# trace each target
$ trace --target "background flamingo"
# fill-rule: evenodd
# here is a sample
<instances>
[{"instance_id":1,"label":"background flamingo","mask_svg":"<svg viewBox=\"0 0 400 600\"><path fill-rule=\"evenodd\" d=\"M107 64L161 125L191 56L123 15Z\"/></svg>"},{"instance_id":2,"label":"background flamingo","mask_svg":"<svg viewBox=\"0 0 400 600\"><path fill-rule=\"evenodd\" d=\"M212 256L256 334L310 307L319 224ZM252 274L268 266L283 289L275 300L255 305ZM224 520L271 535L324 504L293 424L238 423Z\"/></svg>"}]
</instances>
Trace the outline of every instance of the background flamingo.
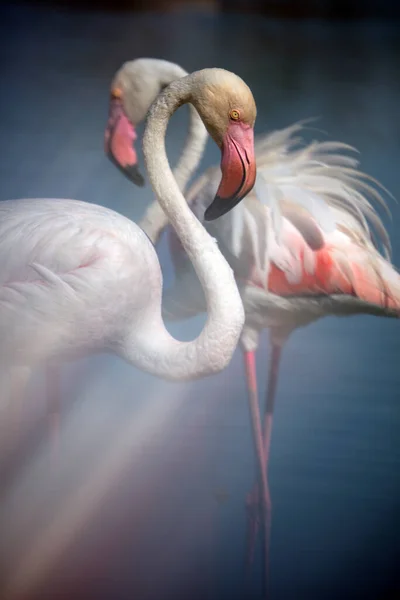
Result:
<instances>
[{"instance_id":1,"label":"background flamingo","mask_svg":"<svg viewBox=\"0 0 400 600\"><path fill-rule=\"evenodd\" d=\"M216 237L223 252L234 269L245 307L246 323L241 337L253 430L257 449L262 444L266 475L268 465L273 413L281 351L290 334L296 329L327 315L345 316L363 313L397 318L400 305L400 278L388 260L379 255L373 242L375 229L380 237L386 254L390 253L389 241L379 218L359 190L376 198L377 192L366 183L362 173L354 172L350 175L346 156L341 165L338 157L324 153L324 144L307 147L284 158L286 149L291 146L291 129L281 132L282 151L272 151L277 139L271 136L271 173L262 167L257 153L258 172L270 186L257 185L257 195L265 204L252 196L229 219L224 217L217 223L208 225L209 232ZM201 310L201 294L192 272L176 238L171 231L171 246L177 271L176 289L166 292L163 305L164 315L169 318L186 318ZM268 583L268 554L271 512L270 494L265 474L260 493L256 486L247 499L250 513L247 561L251 564L258 524L257 511L261 508L265 532L266 578ZM259 334L263 328L269 329L271 346L268 383L264 410L262 443L254 355L259 343ZM200 219L215 184L216 169L208 172L201 183L195 183L186 198ZM295 204L297 192L304 203L304 191L318 204L313 210L329 209L322 219L323 227L313 217ZM283 176L275 173L274 157L281 156ZM285 167L295 165L289 179ZM315 190L327 206L321 205Z\"/></svg>"},{"instance_id":2,"label":"background flamingo","mask_svg":"<svg viewBox=\"0 0 400 600\"><path fill-rule=\"evenodd\" d=\"M160 305L162 279L154 249L140 228L124 217L103 207L70 200L15 200L1 203L1 246L4 259L2 267L1 359L4 370L17 365L35 366L48 359L67 358L104 350L111 351L140 368L168 379L182 380L205 376L227 365L236 346L243 322L243 308L231 270L215 244L187 207L169 168L163 138L171 114L184 102L202 103L199 112L225 154L226 138L236 141L238 155L225 156L225 166L231 173L239 163L240 153L246 152L251 161L244 169L236 170L238 184L235 197L238 201L253 186L255 175L253 156L253 128L256 110L251 91L241 79L228 71L208 69L193 74L169 87L151 109L143 143L148 172L154 191L183 238L182 242L192 256L210 302L212 316L200 336L193 343L177 343L162 326ZM118 143L118 120L109 123L109 146L112 153ZM223 213L230 207L224 200L225 173L214 207ZM240 130L228 116L233 101L244 116ZM19 254L10 251L18 243ZM213 104L212 93L219 95Z\"/></svg>"},{"instance_id":3,"label":"background flamingo","mask_svg":"<svg viewBox=\"0 0 400 600\"><path fill-rule=\"evenodd\" d=\"M386 207L371 178L357 170L358 162L341 151L353 149L337 142L315 143L301 149L298 135L302 125L296 125L259 139L256 148L258 174L257 193L250 194L244 203L230 214L209 225L208 230L218 241L220 247L234 269L241 290L246 312L246 324L241 337L245 366L253 433L260 469L261 495L256 487L248 499L250 514L247 561L251 564L258 525L258 512L261 508L264 527L264 541L266 576L268 582L268 559L271 517L271 502L267 479L267 472L274 403L282 348L293 330L327 315L344 315L361 313L398 316L400 285L394 268L378 254L376 239L381 241L386 258L390 258L390 243L382 222L369 201L369 197ZM183 319L203 311L205 306L191 266L187 262L178 240L171 232L171 249L177 272L176 286L165 294L164 313L165 318ZM140 71L147 69L147 79L154 75L151 93L155 93L154 83L161 79L155 63L141 59L124 64L112 84L124 89L122 96L128 108L143 91L130 82L131 76L138 76L141 84ZM259 413L255 359L260 330L269 328L272 347L263 424ZM220 171L217 167L210 169L194 183L186 198L200 220L215 192ZM150 238L156 243L165 224L165 218L152 204L147 211L142 223ZM167 69L164 61L160 61L159 70ZM173 64L168 74L173 77Z\"/></svg>"}]
</instances>

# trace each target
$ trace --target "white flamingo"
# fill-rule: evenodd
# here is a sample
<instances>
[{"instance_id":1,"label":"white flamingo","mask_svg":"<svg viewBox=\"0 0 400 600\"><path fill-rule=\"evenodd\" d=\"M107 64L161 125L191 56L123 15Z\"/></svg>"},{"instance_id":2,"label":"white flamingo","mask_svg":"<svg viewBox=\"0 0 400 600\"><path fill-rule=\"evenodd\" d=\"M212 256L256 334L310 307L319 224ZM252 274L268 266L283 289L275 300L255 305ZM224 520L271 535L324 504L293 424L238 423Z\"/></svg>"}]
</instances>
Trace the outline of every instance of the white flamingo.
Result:
<instances>
[{"instance_id":1,"label":"white flamingo","mask_svg":"<svg viewBox=\"0 0 400 600\"><path fill-rule=\"evenodd\" d=\"M258 174L256 187L236 209L207 226L234 270L245 307L246 321L241 337L244 354L251 417L260 473L261 496L256 486L249 498L250 521L248 563L251 563L258 524L257 512L261 506L264 528L265 576L265 594L268 582L268 560L271 514L271 504L267 475L273 409L282 347L293 331L326 315L348 315L360 313L397 317L400 305L400 278L390 262L390 243L382 222L367 198L369 196L386 206L377 190L372 186L373 180L358 170L356 160L340 151L353 149L337 142L314 143L304 148L299 148L301 124L259 138L255 143ZM133 173L137 173L137 158L135 154L127 155L135 135L134 130L146 105L173 76L182 77L182 69L176 65L153 59L138 59L124 64L114 78L113 87L125 110L126 126L133 134L121 137L121 156L125 156ZM194 272L177 237L172 231L169 239L177 277L175 286L165 294L164 317L171 319L187 318L206 310L205 301ZM255 359L260 332L265 328L269 329L272 346L263 428L259 411ZM220 169L212 166L197 180L186 195L187 202L201 220L217 188ZM167 223L167 216L153 202L140 224L155 244ZM201 159L203 137L192 126L188 136L197 152L182 157L179 166L187 159L191 168ZM374 235L381 239L387 260L378 253ZM187 180L184 176L181 181L182 190ZM130 169L121 169L130 177Z\"/></svg>"},{"instance_id":2,"label":"white flamingo","mask_svg":"<svg viewBox=\"0 0 400 600\"><path fill-rule=\"evenodd\" d=\"M4 201L0 203L0 251L3 258L0 269L0 362L3 374L12 368L29 369L47 361L64 360L93 352L110 351L141 369L170 380L187 380L212 374L226 368L236 347L244 320L243 306L232 271L213 240L189 209L170 169L165 149L165 134L169 118L178 107L189 102L195 106L211 135L222 150L223 174L218 194L212 206L211 218L225 213L253 187L255 176L253 133L256 109L250 89L238 76L221 69L204 69L172 83L157 99L150 109L143 141L143 148L147 170L154 192L192 260L207 297L209 318L198 339L188 343L180 342L170 336L163 323L161 313L162 276L155 249L141 229L125 217L103 207L74 200L34 199ZM119 122L117 117L109 129L110 149L118 148ZM238 165L237 186L233 194L226 195L227 178ZM244 120L238 125L234 111L240 111ZM243 163L244 154L249 160Z\"/></svg>"}]
</instances>

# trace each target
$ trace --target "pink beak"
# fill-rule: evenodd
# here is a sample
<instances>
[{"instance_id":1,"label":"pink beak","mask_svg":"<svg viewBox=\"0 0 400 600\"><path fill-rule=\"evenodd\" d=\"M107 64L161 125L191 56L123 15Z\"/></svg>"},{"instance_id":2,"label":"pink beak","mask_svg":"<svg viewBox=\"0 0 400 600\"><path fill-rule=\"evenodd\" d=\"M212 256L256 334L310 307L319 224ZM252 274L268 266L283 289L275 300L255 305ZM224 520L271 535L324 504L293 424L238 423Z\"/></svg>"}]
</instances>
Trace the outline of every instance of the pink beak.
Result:
<instances>
[{"instance_id":1,"label":"pink beak","mask_svg":"<svg viewBox=\"0 0 400 600\"><path fill-rule=\"evenodd\" d=\"M105 133L105 152L112 162L135 184L139 186L144 186L144 179L139 171L137 163L137 155L133 145L137 137L134 126L128 118L125 113L122 100L113 96L110 98L109 117Z\"/></svg>"},{"instance_id":2,"label":"pink beak","mask_svg":"<svg viewBox=\"0 0 400 600\"><path fill-rule=\"evenodd\" d=\"M232 122L229 126L222 143L221 169L222 173L222 179L215 198L204 213L205 220L210 221L220 217L227 213L233 208L250 192L254 185L256 177L256 167L254 145L254 133L253 128L240 122Z\"/></svg>"}]
</instances>

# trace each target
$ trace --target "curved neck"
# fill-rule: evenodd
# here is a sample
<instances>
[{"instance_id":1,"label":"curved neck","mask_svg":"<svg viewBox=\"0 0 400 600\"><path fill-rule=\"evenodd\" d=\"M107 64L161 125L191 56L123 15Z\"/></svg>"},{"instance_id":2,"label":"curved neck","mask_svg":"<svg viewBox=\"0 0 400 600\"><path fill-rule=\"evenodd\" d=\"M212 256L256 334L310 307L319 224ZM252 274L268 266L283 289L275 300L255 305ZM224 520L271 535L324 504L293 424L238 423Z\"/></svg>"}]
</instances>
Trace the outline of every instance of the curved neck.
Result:
<instances>
[{"instance_id":1,"label":"curved neck","mask_svg":"<svg viewBox=\"0 0 400 600\"><path fill-rule=\"evenodd\" d=\"M207 132L205 127L194 106L189 105L189 129L181 155L177 165L174 170L174 175L179 188L183 193L191 177L197 168L204 152L205 147L207 140ZM168 224L168 220L166 215L157 201L153 201L149 206L139 224L148 236L155 246L156 245L162 232ZM164 82L168 84L183 76L173 71L167 74L171 77L171 80ZM160 89L164 80L160 80Z\"/></svg>"},{"instance_id":2,"label":"curved neck","mask_svg":"<svg viewBox=\"0 0 400 600\"><path fill-rule=\"evenodd\" d=\"M162 377L177 380L194 379L220 371L228 364L237 345L244 321L244 310L231 268L218 249L217 245L190 210L169 166L165 148L165 134L169 118L178 107L192 99L190 94L192 79L192 75L173 83L156 100L150 109L143 141L143 149L147 171L151 184L161 206L178 236L195 269L206 297L208 316L206 324L198 338L191 342L180 342L171 337L164 325L161 315L161 289L154 291L152 303L143 314L139 325L128 336L125 352L125 358L140 368Z\"/></svg>"},{"instance_id":3,"label":"curved neck","mask_svg":"<svg viewBox=\"0 0 400 600\"><path fill-rule=\"evenodd\" d=\"M183 193L186 186L197 167L203 154L208 135L205 127L197 111L193 105L189 104L189 129L179 161L173 172L176 181ZM162 60L157 60L157 72L156 79L158 79L159 93L167 86L176 80L184 78L190 75L182 67L174 63Z\"/></svg>"}]
</instances>

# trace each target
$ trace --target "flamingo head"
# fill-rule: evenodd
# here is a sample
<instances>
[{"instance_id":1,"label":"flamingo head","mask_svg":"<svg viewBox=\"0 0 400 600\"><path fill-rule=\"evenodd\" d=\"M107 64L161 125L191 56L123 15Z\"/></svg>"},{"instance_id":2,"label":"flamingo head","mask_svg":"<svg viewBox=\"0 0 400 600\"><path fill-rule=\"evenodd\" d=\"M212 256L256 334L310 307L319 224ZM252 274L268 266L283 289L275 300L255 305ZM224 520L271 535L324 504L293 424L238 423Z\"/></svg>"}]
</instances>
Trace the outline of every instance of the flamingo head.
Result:
<instances>
[{"instance_id":1,"label":"flamingo head","mask_svg":"<svg viewBox=\"0 0 400 600\"><path fill-rule=\"evenodd\" d=\"M109 105L109 117L105 132L105 152L112 162L136 185L143 186L145 181L139 170L137 153L135 147L135 142L137 138L136 128L145 118L149 107L157 96L163 86L163 78L166 62L155 59L141 58L125 62L116 73L112 81Z\"/></svg>"},{"instance_id":2,"label":"flamingo head","mask_svg":"<svg viewBox=\"0 0 400 600\"><path fill-rule=\"evenodd\" d=\"M105 133L105 152L114 165L135 184L141 187L144 185L145 181L139 170L138 165L137 153L134 147L134 142L137 138L135 127L127 115L124 105L122 89L114 87L111 92L109 111L109 117Z\"/></svg>"},{"instance_id":3,"label":"flamingo head","mask_svg":"<svg viewBox=\"0 0 400 600\"><path fill-rule=\"evenodd\" d=\"M251 190L255 184L256 172L256 167L254 145L254 125L256 117L256 105L251 91L244 81L236 75L222 69L205 69L192 75L197 76L192 94L191 101L198 111L209 133L221 150L221 161L220 165L222 174L221 181L214 199L205 212L204 219L210 221L222 216L236 206Z\"/></svg>"},{"instance_id":4,"label":"flamingo head","mask_svg":"<svg viewBox=\"0 0 400 600\"><path fill-rule=\"evenodd\" d=\"M162 89L175 80L188 74L180 66L170 62L152 58L138 58L123 63L112 80L109 107L109 117L105 132L105 152L114 164L136 185L143 186L145 181L138 168L138 159L135 144L137 138L136 127L144 121L149 108Z\"/></svg>"}]
</instances>

